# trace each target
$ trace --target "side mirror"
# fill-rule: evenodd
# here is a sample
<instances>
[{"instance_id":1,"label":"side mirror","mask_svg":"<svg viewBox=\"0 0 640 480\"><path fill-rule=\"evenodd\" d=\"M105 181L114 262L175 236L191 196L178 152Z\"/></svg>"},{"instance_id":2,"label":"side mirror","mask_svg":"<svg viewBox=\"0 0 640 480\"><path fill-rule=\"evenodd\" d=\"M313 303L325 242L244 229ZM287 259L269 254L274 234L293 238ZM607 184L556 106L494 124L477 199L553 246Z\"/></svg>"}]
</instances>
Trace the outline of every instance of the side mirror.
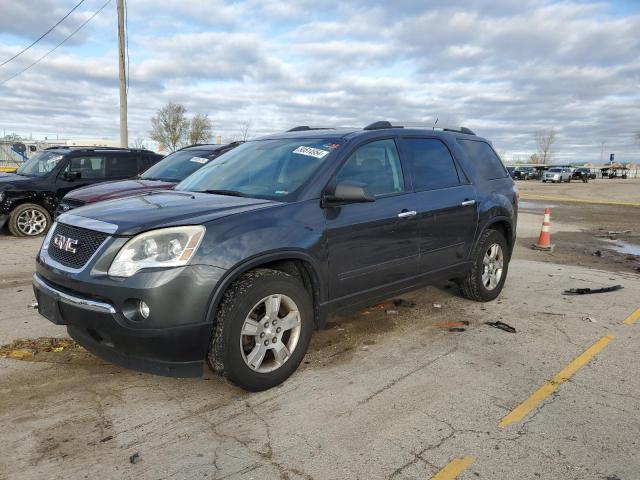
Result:
<instances>
[{"instance_id":1,"label":"side mirror","mask_svg":"<svg viewBox=\"0 0 640 480\"><path fill-rule=\"evenodd\" d=\"M66 180L71 181L77 180L81 178L81 172L75 171L77 172L65 172L64 175L63 175Z\"/></svg>"},{"instance_id":2,"label":"side mirror","mask_svg":"<svg viewBox=\"0 0 640 480\"><path fill-rule=\"evenodd\" d=\"M349 181L344 181L337 184L333 193L331 194L325 194L323 197L323 206L331 206L336 204L351 203L356 203L375 202L375 198L367 189L364 183Z\"/></svg>"}]
</instances>

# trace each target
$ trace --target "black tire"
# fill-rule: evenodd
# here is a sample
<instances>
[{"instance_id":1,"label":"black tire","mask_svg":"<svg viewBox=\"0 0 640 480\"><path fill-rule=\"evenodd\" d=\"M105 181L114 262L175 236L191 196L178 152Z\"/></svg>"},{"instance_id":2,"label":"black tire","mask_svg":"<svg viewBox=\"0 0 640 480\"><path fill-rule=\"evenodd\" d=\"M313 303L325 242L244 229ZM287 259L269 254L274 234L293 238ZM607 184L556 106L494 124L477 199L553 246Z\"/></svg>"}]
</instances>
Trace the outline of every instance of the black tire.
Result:
<instances>
[{"instance_id":1,"label":"black tire","mask_svg":"<svg viewBox=\"0 0 640 480\"><path fill-rule=\"evenodd\" d=\"M248 391L262 391L278 385L286 380L296 370L306 353L314 326L312 302L308 293L300 281L293 276L283 272L269 269L257 269L244 274L229 287L225 293L216 314L214 329L207 358L210 367L236 385ZM241 347L241 334L244 322L256 304L266 297L277 294L285 295L294 301L300 314L300 332L297 345L289 357L275 370L268 372L259 372L249 367Z\"/></svg>"},{"instance_id":2,"label":"black tire","mask_svg":"<svg viewBox=\"0 0 640 480\"><path fill-rule=\"evenodd\" d=\"M51 216L45 208L37 204L25 203L14 208L10 214L8 223L8 227L11 234L17 237L36 237L45 234L51 226ZM37 228L27 228L23 222L30 213L36 218L39 219Z\"/></svg>"},{"instance_id":3,"label":"black tire","mask_svg":"<svg viewBox=\"0 0 640 480\"><path fill-rule=\"evenodd\" d=\"M480 237L474 250L472 257L473 264L471 269L466 277L457 281L463 296L468 299L481 302L487 302L495 299L500 294L507 276L509 263L511 252L502 233L496 230L488 229L483 232ZM503 254L503 265L501 277L495 288L489 289L485 286L482 280L483 268L483 260L486 252L493 244L497 244L501 247Z\"/></svg>"}]
</instances>

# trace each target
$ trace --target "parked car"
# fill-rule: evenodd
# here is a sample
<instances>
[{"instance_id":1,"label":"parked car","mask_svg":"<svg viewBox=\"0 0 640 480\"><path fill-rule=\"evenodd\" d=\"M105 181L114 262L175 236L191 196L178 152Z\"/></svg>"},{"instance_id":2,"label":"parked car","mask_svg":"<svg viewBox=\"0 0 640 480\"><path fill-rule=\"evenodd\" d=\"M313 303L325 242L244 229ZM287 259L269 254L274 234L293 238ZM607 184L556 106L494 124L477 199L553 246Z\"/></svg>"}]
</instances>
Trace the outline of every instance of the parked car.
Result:
<instances>
[{"instance_id":1,"label":"parked car","mask_svg":"<svg viewBox=\"0 0 640 480\"><path fill-rule=\"evenodd\" d=\"M106 200L139 194L154 190L163 190L170 189L188 176L214 159L236 147L240 142L235 142L225 145L203 144L186 147L169 155L146 171L137 178L103 183L73 190L62 199L56 211L56 216L87 204Z\"/></svg>"},{"instance_id":2,"label":"parked car","mask_svg":"<svg viewBox=\"0 0 640 480\"><path fill-rule=\"evenodd\" d=\"M483 302L495 299L503 288L516 233L518 189L490 144L467 129L441 131L394 127L388 122L376 122L362 129L312 129L306 127L249 141L195 172L173 189L83 206L82 215L62 214L43 242L33 279L39 312L55 324L67 325L69 335L91 352L111 362L142 371L171 376L200 376L205 359L214 370L243 388L254 391L273 387L288 378L303 360L313 329L322 328L331 313L362 307L418 287L451 279L457 282L464 297Z\"/></svg>"},{"instance_id":3,"label":"parked car","mask_svg":"<svg viewBox=\"0 0 640 480\"><path fill-rule=\"evenodd\" d=\"M150 151L137 149L77 147L58 147L38 152L20 166L15 174L0 173L0 228L7 222L9 230L13 235L21 237L42 235L48 230L53 215L60 200L69 192L77 188L102 182L133 177L161 160L162 156Z\"/></svg>"},{"instance_id":4,"label":"parked car","mask_svg":"<svg viewBox=\"0 0 640 480\"><path fill-rule=\"evenodd\" d=\"M585 179L586 178L587 180L592 179L596 180L596 173L591 170L590 168L581 167L575 169L572 174L572 179L581 180Z\"/></svg>"},{"instance_id":5,"label":"parked car","mask_svg":"<svg viewBox=\"0 0 640 480\"><path fill-rule=\"evenodd\" d=\"M523 180L538 179L539 177L537 169L533 167L516 167L513 172L512 177L517 180Z\"/></svg>"},{"instance_id":6,"label":"parked car","mask_svg":"<svg viewBox=\"0 0 640 480\"><path fill-rule=\"evenodd\" d=\"M567 168L559 167L553 167L543 172L542 181L543 183L549 181L553 183L567 182L571 182L572 174L571 169Z\"/></svg>"}]
</instances>

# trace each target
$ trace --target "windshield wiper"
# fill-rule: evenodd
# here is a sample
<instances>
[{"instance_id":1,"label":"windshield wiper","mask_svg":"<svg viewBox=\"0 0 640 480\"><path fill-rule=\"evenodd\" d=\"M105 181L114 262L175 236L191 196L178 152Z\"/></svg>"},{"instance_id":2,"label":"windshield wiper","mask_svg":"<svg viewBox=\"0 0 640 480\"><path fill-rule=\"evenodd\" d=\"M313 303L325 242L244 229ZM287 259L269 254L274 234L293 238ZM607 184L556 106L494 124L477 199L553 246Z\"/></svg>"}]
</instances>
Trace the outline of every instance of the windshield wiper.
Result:
<instances>
[{"instance_id":1,"label":"windshield wiper","mask_svg":"<svg viewBox=\"0 0 640 480\"><path fill-rule=\"evenodd\" d=\"M198 193L202 193L213 194L230 196L243 197L247 196L243 193L235 190L231 190L217 189L218 190L213 190L195 191Z\"/></svg>"}]
</instances>

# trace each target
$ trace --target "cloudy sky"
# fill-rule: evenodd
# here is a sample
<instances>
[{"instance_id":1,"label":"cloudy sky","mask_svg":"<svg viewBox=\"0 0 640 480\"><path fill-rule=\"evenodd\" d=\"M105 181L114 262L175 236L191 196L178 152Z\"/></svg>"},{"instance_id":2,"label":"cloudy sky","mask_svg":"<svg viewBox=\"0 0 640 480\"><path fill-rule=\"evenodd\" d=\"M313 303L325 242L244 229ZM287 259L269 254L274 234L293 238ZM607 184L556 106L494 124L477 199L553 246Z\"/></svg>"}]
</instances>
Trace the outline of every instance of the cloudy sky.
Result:
<instances>
[{"instance_id":1,"label":"cloudy sky","mask_svg":"<svg viewBox=\"0 0 640 480\"><path fill-rule=\"evenodd\" d=\"M533 131L554 127L559 131L555 147L557 160L599 161L603 140L605 156L614 151L618 161L640 161L640 145L634 142L633 132L640 130L640 0L583 1L561 2L546 0L396 0L314 1L250 0L234 2L191 0L128 0L130 77L129 106L130 139L149 136L150 118L159 107L170 101L183 103L189 112L210 114L216 132L224 137L236 134L243 122L251 121L251 135L280 131L295 125L360 126L380 119L465 125L491 140L506 160L522 158L535 150ZM106 0L87 0L57 28L22 56L0 67L0 131L45 137L93 137L118 138L118 83L115 0L111 1L91 22L45 60L9 81L4 81L37 60L101 7ZM64 16L80 0L0 0L0 64L18 52Z\"/></svg>"}]
</instances>

